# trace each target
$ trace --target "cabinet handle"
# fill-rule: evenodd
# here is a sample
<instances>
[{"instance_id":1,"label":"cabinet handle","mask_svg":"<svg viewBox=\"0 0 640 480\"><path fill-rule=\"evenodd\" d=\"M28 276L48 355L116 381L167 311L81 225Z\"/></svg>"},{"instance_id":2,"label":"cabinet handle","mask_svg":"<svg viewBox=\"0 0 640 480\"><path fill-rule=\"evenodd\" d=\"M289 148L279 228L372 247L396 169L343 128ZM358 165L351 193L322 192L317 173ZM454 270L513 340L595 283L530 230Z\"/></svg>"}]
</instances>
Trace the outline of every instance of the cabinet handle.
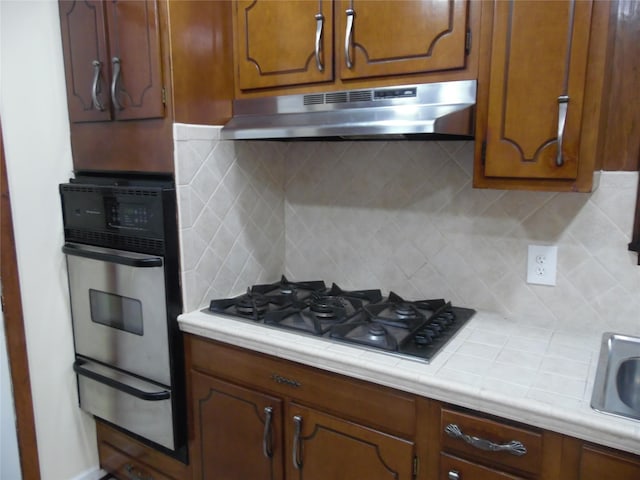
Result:
<instances>
[{"instance_id":1,"label":"cabinet handle","mask_svg":"<svg viewBox=\"0 0 640 480\"><path fill-rule=\"evenodd\" d=\"M265 407L264 410L265 418L265 422L263 436L263 453L266 458L272 458L273 454L272 426L272 421L273 407Z\"/></svg>"},{"instance_id":2,"label":"cabinet handle","mask_svg":"<svg viewBox=\"0 0 640 480\"><path fill-rule=\"evenodd\" d=\"M302 417L298 415L293 417L294 425L294 432L293 447L292 451L294 467L298 470L302 468L302 462L300 458L300 447L302 423Z\"/></svg>"},{"instance_id":3,"label":"cabinet handle","mask_svg":"<svg viewBox=\"0 0 640 480\"><path fill-rule=\"evenodd\" d=\"M495 452L502 451L509 453L516 456L521 456L527 454L527 449L521 442L513 440L505 444L497 444L488 440L477 437L464 434L456 424L450 424L445 427L445 433L451 437L462 440L474 447L482 450Z\"/></svg>"},{"instance_id":4,"label":"cabinet handle","mask_svg":"<svg viewBox=\"0 0 640 480\"><path fill-rule=\"evenodd\" d=\"M126 464L125 467L126 472L128 477L132 480L154 480L153 477L149 476L144 476L139 470L135 470L134 467L130 464Z\"/></svg>"},{"instance_id":5,"label":"cabinet handle","mask_svg":"<svg viewBox=\"0 0 640 480\"><path fill-rule=\"evenodd\" d=\"M352 69L353 65L350 54L350 49L352 41L353 25L354 21L355 11L351 8L349 8L345 11L347 16L347 20L345 36L345 60L347 68Z\"/></svg>"},{"instance_id":6,"label":"cabinet handle","mask_svg":"<svg viewBox=\"0 0 640 480\"><path fill-rule=\"evenodd\" d=\"M448 480L459 480L462 478L459 472L454 470L450 470L448 473Z\"/></svg>"},{"instance_id":7,"label":"cabinet handle","mask_svg":"<svg viewBox=\"0 0 640 480\"><path fill-rule=\"evenodd\" d=\"M104 107L98 96L101 93L100 86L101 69L102 63L95 59L92 63L94 70L92 85L92 90L91 94L92 100L92 107L99 111L104 111Z\"/></svg>"},{"instance_id":8,"label":"cabinet handle","mask_svg":"<svg viewBox=\"0 0 640 480\"><path fill-rule=\"evenodd\" d=\"M562 95L558 97L558 123L557 144L557 148L556 165L559 167L564 164L563 155L562 157L563 138L567 113L568 104L569 98L567 95Z\"/></svg>"},{"instance_id":9,"label":"cabinet handle","mask_svg":"<svg viewBox=\"0 0 640 480\"><path fill-rule=\"evenodd\" d=\"M121 69L121 60L117 57L112 57L113 72L113 76L111 86L111 96L113 105L115 109L119 110L123 109L122 105L118 102L117 97L119 83L120 79Z\"/></svg>"},{"instance_id":10,"label":"cabinet handle","mask_svg":"<svg viewBox=\"0 0 640 480\"><path fill-rule=\"evenodd\" d=\"M324 69L321 59L322 40L323 34L323 27L324 17L321 13L315 14L316 24L315 47L315 56L317 68L321 73Z\"/></svg>"}]
</instances>

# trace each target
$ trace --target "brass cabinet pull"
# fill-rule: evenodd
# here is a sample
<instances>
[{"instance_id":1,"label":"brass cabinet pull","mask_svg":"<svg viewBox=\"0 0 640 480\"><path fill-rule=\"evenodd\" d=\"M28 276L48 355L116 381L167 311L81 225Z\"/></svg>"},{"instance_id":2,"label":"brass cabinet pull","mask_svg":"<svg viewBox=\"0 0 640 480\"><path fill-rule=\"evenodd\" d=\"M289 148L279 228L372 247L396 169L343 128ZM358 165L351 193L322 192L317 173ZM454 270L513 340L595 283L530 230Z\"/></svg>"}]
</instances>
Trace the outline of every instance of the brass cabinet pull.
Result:
<instances>
[{"instance_id":1,"label":"brass cabinet pull","mask_svg":"<svg viewBox=\"0 0 640 480\"><path fill-rule=\"evenodd\" d=\"M104 111L104 107L102 103L99 98L99 95L101 92L100 84L101 70L102 63L95 59L92 63L94 71L92 86L91 96L92 100L92 107L99 111Z\"/></svg>"},{"instance_id":2,"label":"brass cabinet pull","mask_svg":"<svg viewBox=\"0 0 640 480\"><path fill-rule=\"evenodd\" d=\"M445 428L445 433L451 437L458 439L461 439L473 447L486 451L491 451L495 452L502 451L509 453L516 456L521 456L527 454L527 449L521 442L513 440L505 444L497 444L491 441L477 437L464 434L456 424L448 424Z\"/></svg>"},{"instance_id":3,"label":"brass cabinet pull","mask_svg":"<svg viewBox=\"0 0 640 480\"><path fill-rule=\"evenodd\" d=\"M353 26L354 20L355 12L352 8L348 8L345 12L347 16L347 20L345 36L345 60L347 68L352 69L353 65L350 54L350 49L352 41Z\"/></svg>"},{"instance_id":4,"label":"brass cabinet pull","mask_svg":"<svg viewBox=\"0 0 640 480\"><path fill-rule=\"evenodd\" d=\"M266 458L272 458L273 454L272 424L273 407L265 407L264 410L265 418L265 422L263 434L263 453Z\"/></svg>"},{"instance_id":5,"label":"brass cabinet pull","mask_svg":"<svg viewBox=\"0 0 640 480\"><path fill-rule=\"evenodd\" d=\"M298 470L302 468L302 462L300 458L300 447L302 424L302 417L298 415L293 417L294 425L294 432L293 447L292 451L294 467Z\"/></svg>"},{"instance_id":6,"label":"brass cabinet pull","mask_svg":"<svg viewBox=\"0 0 640 480\"><path fill-rule=\"evenodd\" d=\"M113 76L111 86L111 95L112 101L114 108L122 111L123 107L117 99L118 89L120 79L121 69L121 60L117 57L112 57L113 72Z\"/></svg>"},{"instance_id":7,"label":"brass cabinet pull","mask_svg":"<svg viewBox=\"0 0 640 480\"><path fill-rule=\"evenodd\" d=\"M315 15L316 23L315 46L315 56L317 69L321 72L325 69L321 59L323 30L324 17L321 12Z\"/></svg>"},{"instance_id":8,"label":"brass cabinet pull","mask_svg":"<svg viewBox=\"0 0 640 480\"><path fill-rule=\"evenodd\" d=\"M563 165L564 161L562 153L564 131L565 127L568 106L569 98L567 95L562 95L558 97L558 123L557 144L557 148L556 165L559 167Z\"/></svg>"}]
</instances>

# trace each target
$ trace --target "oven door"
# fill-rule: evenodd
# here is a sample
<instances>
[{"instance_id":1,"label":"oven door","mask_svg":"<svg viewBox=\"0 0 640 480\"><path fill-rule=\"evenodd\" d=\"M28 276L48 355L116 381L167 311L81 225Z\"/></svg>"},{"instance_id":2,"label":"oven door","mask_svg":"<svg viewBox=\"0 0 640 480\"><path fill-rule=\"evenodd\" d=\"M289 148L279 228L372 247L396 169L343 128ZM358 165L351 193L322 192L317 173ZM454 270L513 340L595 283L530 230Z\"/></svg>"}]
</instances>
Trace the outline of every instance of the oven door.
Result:
<instances>
[{"instance_id":1,"label":"oven door","mask_svg":"<svg viewBox=\"0 0 640 480\"><path fill-rule=\"evenodd\" d=\"M67 257L73 328L76 353L82 356L168 386L171 386L168 337L168 322L166 304L164 263L162 257L72 243L68 243L62 248Z\"/></svg>"}]
</instances>

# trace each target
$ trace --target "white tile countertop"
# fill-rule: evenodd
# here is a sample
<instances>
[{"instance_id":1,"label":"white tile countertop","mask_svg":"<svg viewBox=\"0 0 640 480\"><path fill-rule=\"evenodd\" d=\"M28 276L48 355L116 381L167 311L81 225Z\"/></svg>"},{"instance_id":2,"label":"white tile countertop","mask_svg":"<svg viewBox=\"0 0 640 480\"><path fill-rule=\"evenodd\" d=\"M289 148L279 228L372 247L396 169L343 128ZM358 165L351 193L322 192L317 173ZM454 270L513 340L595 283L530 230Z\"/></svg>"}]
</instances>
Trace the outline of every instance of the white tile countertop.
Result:
<instances>
[{"instance_id":1,"label":"white tile countertop","mask_svg":"<svg viewBox=\"0 0 640 480\"><path fill-rule=\"evenodd\" d=\"M640 454L640 422L597 412L591 409L590 403L602 335L560 329L529 320L516 321L494 313L478 312L430 363L398 357L243 320L196 311L179 316L178 321L182 331L330 371L521 422L626 451Z\"/></svg>"}]
</instances>

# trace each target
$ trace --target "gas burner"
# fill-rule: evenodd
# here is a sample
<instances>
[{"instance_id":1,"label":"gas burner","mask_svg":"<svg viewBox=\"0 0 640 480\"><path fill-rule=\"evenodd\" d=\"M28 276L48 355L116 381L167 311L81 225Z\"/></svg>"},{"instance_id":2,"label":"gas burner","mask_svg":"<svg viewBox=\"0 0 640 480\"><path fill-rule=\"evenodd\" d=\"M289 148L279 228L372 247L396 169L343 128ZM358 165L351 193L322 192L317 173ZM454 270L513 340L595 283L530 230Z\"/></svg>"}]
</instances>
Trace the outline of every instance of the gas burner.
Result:
<instances>
[{"instance_id":1,"label":"gas burner","mask_svg":"<svg viewBox=\"0 0 640 480\"><path fill-rule=\"evenodd\" d=\"M248 289L247 293L234 298L213 300L210 303L208 310L214 313L224 313L254 320L261 320L268 311L278 310L292 303L291 296L277 295L266 296L261 294L257 294Z\"/></svg>"},{"instance_id":2,"label":"gas burner","mask_svg":"<svg viewBox=\"0 0 640 480\"><path fill-rule=\"evenodd\" d=\"M251 286L251 293L257 293L269 296L274 295L281 295L293 297L293 301L305 300L312 292L318 292L326 290L326 287L324 281L313 281L291 282L283 275L280 281L272 284L262 284Z\"/></svg>"},{"instance_id":3,"label":"gas burner","mask_svg":"<svg viewBox=\"0 0 640 480\"><path fill-rule=\"evenodd\" d=\"M354 320L333 327L330 332L330 337L350 343L355 343L388 351L396 351L398 348L398 342L397 338L406 335L406 330L376 322L371 322L363 311Z\"/></svg>"},{"instance_id":4,"label":"gas burner","mask_svg":"<svg viewBox=\"0 0 640 480\"><path fill-rule=\"evenodd\" d=\"M314 292L310 298L302 302L295 303L286 308L268 313L265 317L265 323L281 327L304 331L316 335L323 335L333 326L347 321L353 316L361 311L362 303L358 299L336 297L329 295L323 295Z\"/></svg>"},{"instance_id":5,"label":"gas burner","mask_svg":"<svg viewBox=\"0 0 640 480\"><path fill-rule=\"evenodd\" d=\"M268 308L269 300L263 296L248 294L239 299L235 306L236 311L241 314L251 316L255 314L258 316L262 316Z\"/></svg>"},{"instance_id":6,"label":"gas burner","mask_svg":"<svg viewBox=\"0 0 640 480\"><path fill-rule=\"evenodd\" d=\"M339 297L328 295L316 296L314 293L309 303L309 308L317 317L329 319L340 316L344 317L346 314L346 304L345 299Z\"/></svg>"},{"instance_id":7,"label":"gas burner","mask_svg":"<svg viewBox=\"0 0 640 480\"><path fill-rule=\"evenodd\" d=\"M395 312L399 318L415 318L420 314L416 307L415 307L409 303L405 302L400 302L402 303L395 304L393 308Z\"/></svg>"}]
</instances>

